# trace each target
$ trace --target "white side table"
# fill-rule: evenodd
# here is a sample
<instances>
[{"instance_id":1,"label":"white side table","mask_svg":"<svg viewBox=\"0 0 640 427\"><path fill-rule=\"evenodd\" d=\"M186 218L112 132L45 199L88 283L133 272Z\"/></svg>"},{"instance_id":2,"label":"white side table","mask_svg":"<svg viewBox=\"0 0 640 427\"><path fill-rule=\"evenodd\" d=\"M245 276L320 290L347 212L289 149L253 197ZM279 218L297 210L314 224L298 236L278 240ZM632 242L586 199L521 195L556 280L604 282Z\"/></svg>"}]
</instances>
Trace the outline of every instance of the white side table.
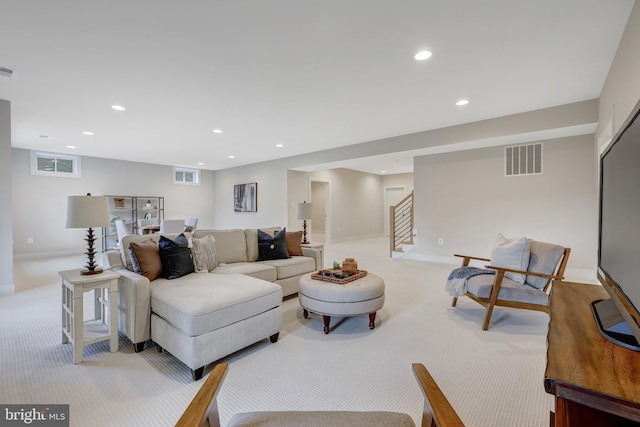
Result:
<instances>
[{"instance_id":1,"label":"white side table","mask_svg":"<svg viewBox=\"0 0 640 427\"><path fill-rule=\"evenodd\" d=\"M74 365L82 362L84 345L109 340L111 353L118 351L118 315L117 311L118 299L118 280L120 274L107 270L100 274L88 275L81 275L81 269L58 272L62 279L62 344L73 342ZM83 293L95 289L95 319L85 322L83 318Z\"/></svg>"},{"instance_id":2,"label":"white side table","mask_svg":"<svg viewBox=\"0 0 640 427\"><path fill-rule=\"evenodd\" d=\"M311 243L303 243L301 246L304 248L312 248L318 250L320 253L320 258L321 262L320 269L324 268L324 248L325 244L323 243L315 243L309 242Z\"/></svg>"}]
</instances>

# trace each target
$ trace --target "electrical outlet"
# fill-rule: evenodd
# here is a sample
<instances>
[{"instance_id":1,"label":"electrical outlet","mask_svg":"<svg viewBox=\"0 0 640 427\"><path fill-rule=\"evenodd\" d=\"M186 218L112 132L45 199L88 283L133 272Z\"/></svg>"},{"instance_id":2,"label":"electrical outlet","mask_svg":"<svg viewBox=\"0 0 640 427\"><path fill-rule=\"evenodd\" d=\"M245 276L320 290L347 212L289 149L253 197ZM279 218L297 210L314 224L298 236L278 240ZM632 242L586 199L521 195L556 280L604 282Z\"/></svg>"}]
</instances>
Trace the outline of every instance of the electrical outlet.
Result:
<instances>
[{"instance_id":1,"label":"electrical outlet","mask_svg":"<svg viewBox=\"0 0 640 427\"><path fill-rule=\"evenodd\" d=\"M32 237L27 237L27 244L33 244L34 242L34 238Z\"/></svg>"},{"instance_id":2,"label":"electrical outlet","mask_svg":"<svg viewBox=\"0 0 640 427\"><path fill-rule=\"evenodd\" d=\"M444 246L444 239L442 238L438 238L438 245L442 246L443 244Z\"/></svg>"}]
</instances>

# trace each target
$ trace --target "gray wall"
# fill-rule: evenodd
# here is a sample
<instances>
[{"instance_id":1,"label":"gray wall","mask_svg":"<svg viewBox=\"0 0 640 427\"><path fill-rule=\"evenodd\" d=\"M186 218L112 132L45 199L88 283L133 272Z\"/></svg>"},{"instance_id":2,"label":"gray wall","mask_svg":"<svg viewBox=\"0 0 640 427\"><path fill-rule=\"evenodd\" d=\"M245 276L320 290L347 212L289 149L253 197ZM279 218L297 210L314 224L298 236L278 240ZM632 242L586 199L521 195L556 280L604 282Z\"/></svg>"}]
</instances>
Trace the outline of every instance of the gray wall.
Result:
<instances>
[{"instance_id":1,"label":"gray wall","mask_svg":"<svg viewBox=\"0 0 640 427\"><path fill-rule=\"evenodd\" d=\"M254 228L286 225L287 211L287 170L283 162L273 161L247 166L224 170L216 172L215 192L216 196L214 211L216 228ZM257 212L234 212L233 195L234 185L257 182ZM291 217L295 218L295 211ZM308 195L307 198L302 200L309 200Z\"/></svg>"},{"instance_id":2,"label":"gray wall","mask_svg":"<svg viewBox=\"0 0 640 427\"><path fill-rule=\"evenodd\" d=\"M31 175L30 170L30 150L13 148L11 152L12 161L13 197L13 234L15 242L14 254L25 254L58 251L81 252L86 244L83 240L87 230L65 228L67 195L85 195L88 191L94 195L122 195L165 196L165 219L199 217L198 228L212 227L214 223L215 180L213 171L201 171L201 186L173 185L173 167L90 157L82 157L82 178L65 178ZM35 243L27 244L27 237L33 237Z\"/></svg>"},{"instance_id":3,"label":"gray wall","mask_svg":"<svg viewBox=\"0 0 640 427\"><path fill-rule=\"evenodd\" d=\"M632 11L602 91L599 106L599 121L600 125L597 131L599 145L605 144L622 125L640 99L640 2L636 2Z\"/></svg>"},{"instance_id":4,"label":"gray wall","mask_svg":"<svg viewBox=\"0 0 640 427\"><path fill-rule=\"evenodd\" d=\"M333 242L357 238L380 235L383 231L383 209L382 176L342 168L316 172L306 172L288 171L288 228L292 230L302 230L302 221L295 220L295 204L300 201L309 200L313 201L310 184L311 181L327 182L329 186L329 198L326 202L328 231L327 236Z\"/></svg>"},{"instance_id":5,"label":"gray wall","mask_svg":"<svg viewBox=\"0 0 640 427\"><path fill-rule=\"evenodd\" d=\"M309 173L309 179L312 180L329 182L330 194L328 204L328 221L330 228L331 242L378 235L383 234L383 217L382 178L378 175L365 173L347 169L332 169L327 171Z\"/></svg>"},{"instance_id":6,"label":"gray wall","mask_svg":"<svg viewBox=\"0 0 640 427\"><path fill-rule=\"evenodd\" d=\"M407 195L414 190L414 177L413 173L404 173L406 174L383 175L382 178L383 192L385 187L397 187L404 186Z\"/></svg>"},{"instance_id":7,"label":"gray wall","mask_svg":"<svg viewBox=\"0 0 640 427\"><path fill-rule=\"evenodd\" d=\"M11 125L10 102L5 100L0 100L0 235L5 237L0 240L0 295L10 294L15 292L13 269L13 250L12 229L13 224L12 209L12 178L11 171L12 167L11 148Z\"/></svg>"},{"instance_id":8,"label":"gray wall","mask_svg":"<svg viewBox=\"0 0 640 427\"><path fill-rule=\"evenodd\" d=\"M509 237L522 236L572 247L569 268L594 271L597 247L597 230L595 172L594 168L595 150L592 136L586 135L545 141L543 149L543 175L504 177L504 146L419 157L414 160L416 223L418 235L414 257L418 259L450 260L454 252L488 257L496 234L500 232ZM437 245L438 238L444 238L444 246Z\"/></svg>"}]
</instances>

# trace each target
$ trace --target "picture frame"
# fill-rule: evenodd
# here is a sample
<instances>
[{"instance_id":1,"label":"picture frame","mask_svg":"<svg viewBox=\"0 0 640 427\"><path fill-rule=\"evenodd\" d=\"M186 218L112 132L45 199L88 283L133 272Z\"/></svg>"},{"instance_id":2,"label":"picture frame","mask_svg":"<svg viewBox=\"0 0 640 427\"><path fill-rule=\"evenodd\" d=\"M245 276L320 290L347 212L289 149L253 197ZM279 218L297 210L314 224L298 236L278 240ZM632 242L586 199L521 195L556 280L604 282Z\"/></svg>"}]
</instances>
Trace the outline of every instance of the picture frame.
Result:
<instances>
[{"instance_id":1,"label":"picture frame","mask_svg":"<svg viewBox=\"0 0 640 427\"><path fill-rule=\"evenodd\" d=\"M257 212L257 182L253 183L239 184L234 185L234 212Z\"/></svg>"}]
</instances>

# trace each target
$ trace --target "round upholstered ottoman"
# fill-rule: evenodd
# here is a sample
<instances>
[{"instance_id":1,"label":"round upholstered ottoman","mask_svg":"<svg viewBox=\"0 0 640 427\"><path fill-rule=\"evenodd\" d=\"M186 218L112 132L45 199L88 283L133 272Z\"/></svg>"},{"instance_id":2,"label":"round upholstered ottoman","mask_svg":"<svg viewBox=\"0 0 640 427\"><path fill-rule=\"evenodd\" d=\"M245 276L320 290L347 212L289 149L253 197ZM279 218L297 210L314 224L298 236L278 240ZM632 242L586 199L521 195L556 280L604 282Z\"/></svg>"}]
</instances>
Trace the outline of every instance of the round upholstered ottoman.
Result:
<instances>
[{"instance_id":1,"label":"round upholstered ottoman","mask_svg":"<svg viewBox=\"0 0 640 427\"><path fill-rule=\"evenodd\" d=\"M381 277L374 274L369 273L364 277L344 284L340 284L319 280L312 279L310 273L299 278L299 301L303 309L304 318L307 318L309 312L323 315L324 332L328 335L331 316L348 317L369 314L369 326L371 330L375 327L376 311L383 307L385 284Z\"/></svg>"}]
</instances>

